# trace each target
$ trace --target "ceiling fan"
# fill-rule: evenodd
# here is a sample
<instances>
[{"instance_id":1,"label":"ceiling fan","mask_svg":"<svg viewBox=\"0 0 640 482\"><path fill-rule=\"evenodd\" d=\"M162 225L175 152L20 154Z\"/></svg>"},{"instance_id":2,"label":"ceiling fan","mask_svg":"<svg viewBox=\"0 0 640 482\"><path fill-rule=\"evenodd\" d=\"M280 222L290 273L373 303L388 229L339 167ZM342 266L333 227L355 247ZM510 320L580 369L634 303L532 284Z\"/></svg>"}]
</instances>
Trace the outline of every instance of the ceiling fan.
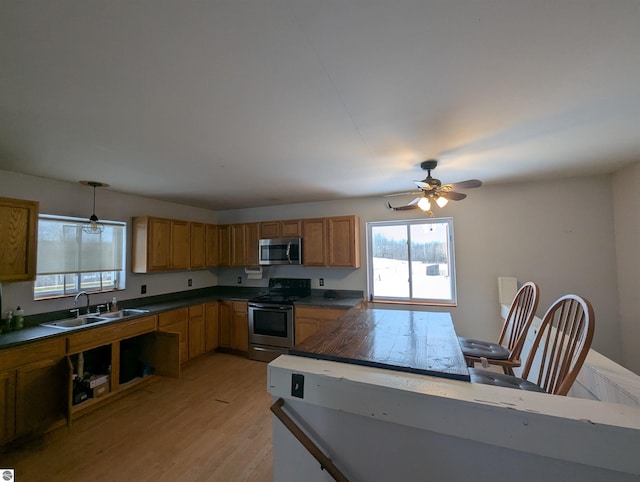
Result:
<instances>
[{"instance_id":1,"label":"ceiling fan","mask_svg":"<svg viewBox=\"0 0 640 482\"><path fill-rule=\"evenodd\" d=\"M387 201L387 208L393 211L401 211L419 209L430 212L431 205L434 201L441 209L450 201L457 201L465 199L468 195L455 191L461 189L468 189L482 186L482 181L474 179L443 185L439 179L436 179L431 176L431 171L437 167L438 160L425 160L420 165L421 169L427 171L427 177L421 181L414 181L419 189L418 191L407 192L388 195L384 197L389 197L413 194L418 194L420 195L404 206L394 207Z\"/></svg>"}]
</instances>

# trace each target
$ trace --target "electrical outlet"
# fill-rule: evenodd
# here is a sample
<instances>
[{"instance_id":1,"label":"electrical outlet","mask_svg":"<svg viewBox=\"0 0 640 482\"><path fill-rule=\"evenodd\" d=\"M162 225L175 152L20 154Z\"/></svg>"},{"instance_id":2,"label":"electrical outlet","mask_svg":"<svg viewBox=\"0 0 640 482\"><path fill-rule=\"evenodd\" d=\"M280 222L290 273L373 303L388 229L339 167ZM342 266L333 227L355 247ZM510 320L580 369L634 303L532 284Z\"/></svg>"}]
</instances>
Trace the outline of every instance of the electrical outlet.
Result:
<instances>
[{"instance_id":1,"label":"electrical outlet","mask_svg":"<svg viewBox=\"0 0 640 482\"><path fill-rule=\"evenodd\" d=\"M324 278L319 278L319 286L322 286L320 287L324 286Z\"/></svg>"},{"instance_id":2,"label":"electrical outlet","mask_svg":"<svg viewBox=\"0 0 640 482\"><path fill-rule=\"evenodd\" d=\"M237 278L237 284L241 284L242 282L242 278L243 277L239 276Z\"/></svg>"},{"instance_id":3,"label":"electrical outlet","mask_svg":"<svg viewBox=\"0 0 640 482\"><path fill-rule=\"evenodd\" d=\"M188 279L188 286L191 287L193 283L192 284L192 279Z\"/></svg>"},{"instance_id":4,"label":"electrical outlet","mask_svg":"<svg viewBox=\"0 0 640 482\"><path fill-rule=\"evenodd\" d=\"M291 389L291 394L293 397L302 398L304 397L304 375L300 374L292 374Z\"/></svg>"},{"instance_id":5,"label":"electrical outlet","mask_svg":"<svg viewBox=\"0 0 640 482\"><path fill-rule=\"evenodd\" d=\"M142 285L141 286L141 294L146 294L147 290L147 286L148 285L144 284Z\"/></svg>"}]
</instances>

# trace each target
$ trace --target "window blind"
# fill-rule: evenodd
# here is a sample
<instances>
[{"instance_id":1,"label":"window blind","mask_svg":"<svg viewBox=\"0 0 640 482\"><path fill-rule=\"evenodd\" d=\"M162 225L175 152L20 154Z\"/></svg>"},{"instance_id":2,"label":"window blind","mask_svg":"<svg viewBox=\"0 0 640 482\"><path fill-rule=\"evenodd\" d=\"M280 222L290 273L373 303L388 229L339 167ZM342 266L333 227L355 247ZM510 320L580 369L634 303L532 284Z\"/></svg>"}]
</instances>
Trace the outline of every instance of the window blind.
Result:
<instances>
[{"instance_id":1,"label":"window blind","mask_svg":"<svg viewBox=\"0 0 640 482\"><path fill-rule=\"evenodd\" d=\"M101 234L90 234L83 232L82 227L87 221L64 218L41 216L39 219L38 234L37 275L116 271L122 271L125 247L124 237L125 227L124 223L101 221L105 228Z\"/></svg>"}]
</instances>

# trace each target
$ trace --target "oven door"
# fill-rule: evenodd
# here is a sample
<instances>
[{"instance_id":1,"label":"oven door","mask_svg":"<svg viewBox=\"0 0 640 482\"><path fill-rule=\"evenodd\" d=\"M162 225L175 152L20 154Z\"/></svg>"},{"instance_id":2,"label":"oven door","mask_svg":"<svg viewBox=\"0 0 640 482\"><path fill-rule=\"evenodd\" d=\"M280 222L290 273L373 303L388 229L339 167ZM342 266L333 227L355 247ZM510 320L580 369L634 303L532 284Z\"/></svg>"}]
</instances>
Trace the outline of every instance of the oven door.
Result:
<instances>
[{"instance_id":1,"label":"oven door","mask_svg":"<svg viewBox=\"0 0 640 482\"><path fill-rule=\"evenodd\" d=\"M251 344L255 344L289 348L293 346L294 340L293 306L285 305L275 305L250 303L248 308L249 312L249 340Z\"/></svg>"}]
</instances>

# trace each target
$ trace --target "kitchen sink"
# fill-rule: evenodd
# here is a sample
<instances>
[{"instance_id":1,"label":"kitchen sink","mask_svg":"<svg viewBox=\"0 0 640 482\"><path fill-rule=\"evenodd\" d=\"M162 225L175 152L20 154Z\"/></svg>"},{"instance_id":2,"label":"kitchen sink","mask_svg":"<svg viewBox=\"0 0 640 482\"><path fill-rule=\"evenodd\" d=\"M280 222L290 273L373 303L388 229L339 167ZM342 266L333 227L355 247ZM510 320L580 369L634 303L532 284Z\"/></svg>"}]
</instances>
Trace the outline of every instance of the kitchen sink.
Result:
<instances>
[{"instance_id":1,"label":"kitchen sink","mask_svg":"<svg viewBox=\"0 0 640 482\"><path fill-rule=\"evenodd\" d=\"M141 309L123 309L116 312L113 312L100 314L100 316L109 319L117 319L144 314L149 312L149 310Z\"/></svg>"},{"instance_id":2,"label":"kitchen sink","mask_svg":"<svg viewBox=\"0 0 640 482\"><path fill-rule=\"evenodd\" d=\"M41 326L51 327L65 329L79 328L85 326L99 323L103 323L143 314L149 312L149 310L141 309L125 309L115 312L85 315L79 317L44 323L41 323Z\"/></svg>"},{"instance_id":3,"label":"kitchen sink","mask_svg":"<svg viewBox=\"0 0 640 482\"><path fill-rule=\"evenodd\" d=\"M78 327L97 323L102 322L108 321L110 319L102 316L92 315L87 315L79 317L61 320L52 322L42 323L42 326L52 327L65 329L74 328Z\"/></svg>"}]
</instances>

